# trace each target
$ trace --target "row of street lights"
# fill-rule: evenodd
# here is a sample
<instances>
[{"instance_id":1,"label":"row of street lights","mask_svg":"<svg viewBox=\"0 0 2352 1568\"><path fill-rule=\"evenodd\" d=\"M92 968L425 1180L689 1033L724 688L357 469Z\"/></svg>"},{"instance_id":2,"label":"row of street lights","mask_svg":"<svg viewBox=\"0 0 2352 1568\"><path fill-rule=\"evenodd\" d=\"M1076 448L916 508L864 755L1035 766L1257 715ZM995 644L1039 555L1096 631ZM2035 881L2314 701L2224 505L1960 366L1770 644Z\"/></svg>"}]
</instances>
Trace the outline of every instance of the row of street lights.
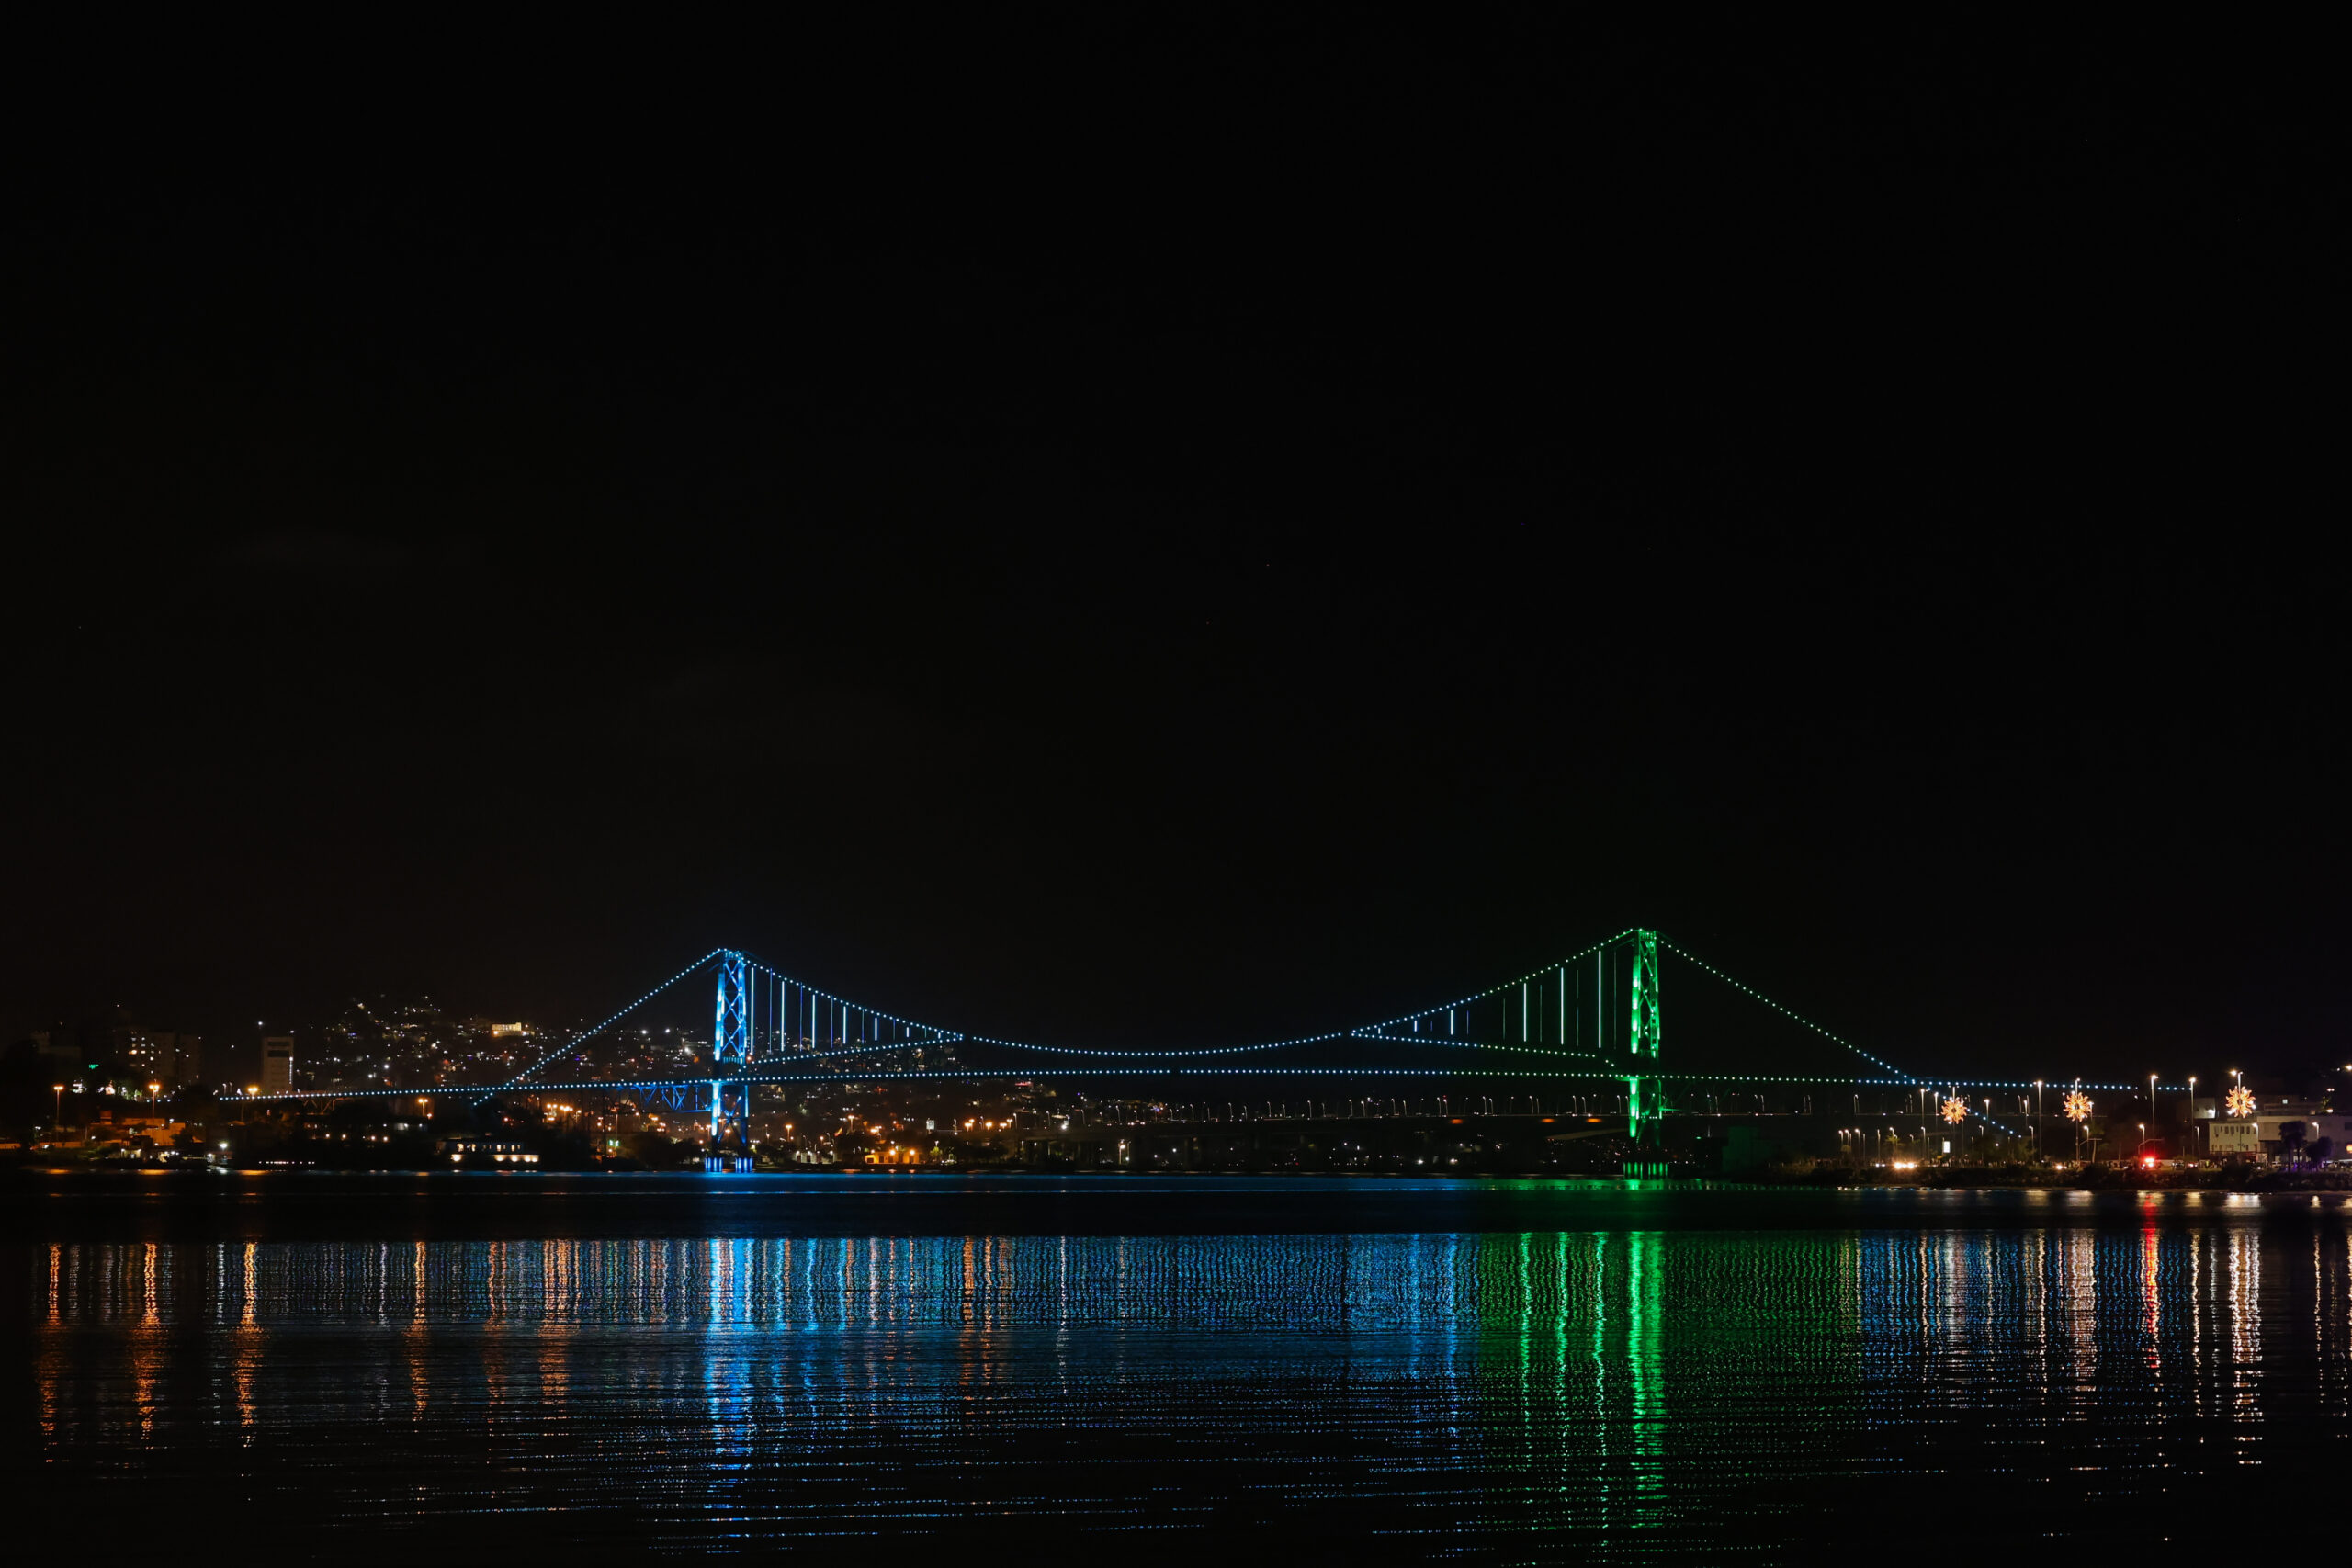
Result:
<instances>
[{"instance_id":1,"label":"row of street lights","mask_svg":"<svg viewBox=\"0 0 2352 1568\"><path fill-rule=\"evenodd\" d=\"M2046 1080L2035 1079L2032 1085L2034 1091L2034 1145L2038 1156L2043 1148L2043 1124L2046 1120ZM2231 1116L2251 1115L2253 1107L2243 1088L2243 1069L2230 1069L2234 1083L2230 1099ZM1947 1121L1956 1124L1965 1117L1966 1100L1955 1095L1942 1100L1941 1113ZM2077 1092L2069 1094L2065 1115L2077 1122L2087 1120L2091 1103ZM2187 1110L2183 1125L2194 1122L2198 1076L2190 1075L2186 1078ZM2154 1118L2161 1075L2153 1072L2148 1075L2148 1104L2151 1120ZM1925 1084L1918 1089L1921 1099L1921 1135L1924 1143L1926 1129L1926 1097L1935 1092ZM2144 1154L2150 1122L2135 1122L2141 1135L2137 1153Z\"/></svg>"}]
</instances>

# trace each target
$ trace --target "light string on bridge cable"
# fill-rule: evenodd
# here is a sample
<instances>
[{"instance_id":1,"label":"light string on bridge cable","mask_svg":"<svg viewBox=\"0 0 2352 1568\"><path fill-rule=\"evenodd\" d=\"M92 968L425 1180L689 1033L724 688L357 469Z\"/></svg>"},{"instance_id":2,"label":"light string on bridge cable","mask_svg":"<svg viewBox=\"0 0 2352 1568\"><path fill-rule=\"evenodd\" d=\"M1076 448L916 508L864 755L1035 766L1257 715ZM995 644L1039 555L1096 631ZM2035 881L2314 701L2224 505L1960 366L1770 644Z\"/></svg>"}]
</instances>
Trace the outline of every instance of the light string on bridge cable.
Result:
<instances>
[{"instance_id":1,"label":"light string on bridge cable","mask_svg":"<svg viewBox=\"0 0 2352 1568\"><path fill-rule=\"evenodd\" d=\"M1458 1050L1501 1051L1594 1060L1602 1060L1599 1054L1582 1050L1534 1045L1518 1042L1469 1041L1374 1032L1366 1030L1348 1031L1348 1038Z\"/></svg>"},{"instance_id":2,"label":"light string on bridge cable","mask_svg":"<svg viewBox=\"0 0 2352 1568\"><path fill-rule=\"evenodd\" d=\"M1159 1050L1058 1046L962 1032L862 1006L796 978L748 954L741 955L747 966L779 987L774 1019L799 1014L800 1041L812 1055L853 1055L852 1046L873 1050L967 1043L1060 1056L1131 1061L1169 1061L1243 1055L1351 1039L1600 1060L1602 1054L1577 1049L1550 1050L1532 1044L1534 989L1546 981L1558 986L1558 1032L1565 1046L1568 1032L1568 966L1621 943L1633 933L1630 928L1520 977L1507 980L1439 1007L1423 1008L1377 1023L1257 1043ZM1908 1089L1924 1082L1771 999L1676 945L1661 942L1661 945L1721 981L1894 1076L1894 1082ZM1521 991L1520 1042L1463 1040L1465 1011L1515 987ZM721 949L706 955L592 1029L579 1032L498 1087L517 1086L557 1056L611 1027L628 1012L734 949ZM1881 1081L1776 1075L1730 1076L1664 1074L1677 1079L1730 1082L1867 1082L1876 1088ZM816 1009L823 1002L833 1049L816 1051ZM1419 1032L1442 1011L1447 1019L1447 1036L1442 1039ZM1412 1068L1302 1068L1294 1071L1410 1073ZM800 1009L791 1008L792 987L800 987ZM892 1025L910 1038L887 1040ZM1510 1021L1507 1010L1499 1021L1507 1034ZM1596 1013L1596 1028L1601 1025L1605 1009Z\"/></svg>"},{"instance_id":3,"label":"light string on bridge cable","mask_svg":"<svg viewBox=\"0 0 2352 1568\"><path fill-rule=\"evenodd\" d=\"M1352 1076L1443 1078L1465 1077L1529 1077L1601 1084L1621 1083L1623 1074L1606 1069L1589 1071L1549 1068L1464 1068L1446 1066L1267 1066L1245 1069L1244 1076L1348 1077ZM485 1095L510 1089L525 1093L581 1092L702 1080L699 1075L690 1079L616 1078L571 1082L539 1082L496 1085L360 1089L342 1087L239 1097L236 1101L475 1094ZM1032 1068L972 1068L961 1067L862 1070L852 1068L807 1075L775 1067L755 1067L729 1076L730 1082L840 1081L910 1077L943 1079L1035 1077ZM1928 1090L1933 1082L1905 1079L1860 1079L1832 1075L1745 1075L1661 1072L1643 1076L1688 1084L1881 1087ZM1231 1077L1234 1069L1223 1067L1182 1067L1108 1066L1079 1070L1081 1077ZM2082 1088L2129 1091L2140 1086L2085 1083ZM1969 1082L1950 1082L1951 1089L1987 1087ZM2184 1086L2159 1085L2159 1091L2179 1091ZM825 1055L857 1055L853 1052L825 1052Z\"/></svg>"},{"instance_id":4,"label":"light string on bridge cable","mask_svg":"<svg viewBox=\"0 0 2352 1568\"><path fill-rule=\"evenodd\" d=\"M1352 1029L1333 1030L1294 1038L1238 1045L1150 1051L1046 1045L956 1031L866 1008L798 980L747 953L744 958L757 971L785 984L800 986L811 1007L819 998L839 1009L842 1026L837 1043L849 1043L848 1021L853 1014L894 1023L933 1036L918 1043L967 1043L1056 1055L1153 1060L1250 1054L1350 1038L1381 1039L1380 1032L1444 1011L1449 1015L1449 1034L1455 1033L1454 1011L1516 987L1522 990L1521 1035L1529 1033L1527 986L1549 973L1564 978L1567 965L1625 940L1633 931L1628 928L1553 963L1439 1007L1427 1008ZM1562 999L1563 1021L1566 1013L1565 989Z\"/></svg>"},{"instance_id":5,"label":"light string on bridge cable","mask_svg":"<svg viewBox=\"0 0 2352 1568\"><path fill-rule=\"evenodd\" d=\"M1152 1059L1184 1058L1262 1052L1346 1038L1347 1032L1337 1031L1308 1036L1242 1045L1148 1050L1053 1046L979 1035L966 1035L961 1038L975 1043L1011 1049L1062 1055Z\"/></svg>"},{"instance_id":6,"label":"light string on bridge cable","mask_svg":"<svg viewBox=\"0 0 2352 1568\"><path fill-rule=\"evenodd\" d=\"M791 1059L808 1060L832 1057L851 1057L922 1049L925 1046L953 1042L934 1040L887 1042L844 1042L837 1044L819 1046L814 1045L795 1054Z\"/></svg>"},{"instance_id":7,"label":"light string on bridge cable","mask_svg":"<svg viewBox=\"0 0 2352 1568\"><path fill-rule=\"evenodd\" d=\"M1895 1087L1907 1083L1913 1088L1939 1083L1956 1089L2001 1089L2021 1091L2043 1088L2057 1089L2079 1089L2128 1093L2143 1092L2145 1084L2099 1083L2075 1078L2052 1077L2039 1082L2024 1081L1969 1080L1954 1078L1929 1078L1912 1080L1855 1078L1848 1081L1865 1086ZM2156 1084L2158 1093L2187 1093L2188 1084Z\"/></svg>"},{"instance_id":8,"label":"light string on bridge cable","mask_svg":"<svg viewBox=\"0 0 2352 1568\"><path fill-rule=\"evenodd\" d=\"M234 1103L322 1099L402 1098L472 1094L486 1098L501 1092L570 1093L627 1089L706 1082L707 1073L683 1079L624 1078L473 1086L363 1089L337 1088L237 1097ZM1252 1069L1249 1077L1380 1077L1440 1080L1477 1077L1613 1084L1622 1081L1622 1074L1537 1068L1331 1067L1272 1066ZM753 1068L727 1074L729 1083L843 1082L916 1080L954 1081L986 1078L1028 1079L1037 1076L1034 1068L956 1068L846 1070L817 1073ZM1234 1077L1226 1067L1182 1067L1109 1066L1089 1069L1084 1076L1106 1077L1193 1077L1212 1079Z\"/></svg>"},{"instance_id":9,"label":"light string on bridge cable","mask_svg":"<svg viewBox=\"0 0 2352 1568\"><path fill-rule=\"evenodd\" d=\"M728 950L717 948L675 974L591 1029L574 1033L566 1043L514 1074L504 1083L483 1091L483 1100L497 1089L515 1084L556 1057L604 1031L658 995L721 957Z\"/></svg>"},{"instance_id":10,"label":"light string on bridge cable","mask_svg":"<svg viewBox=\"0 0 2352 1568\"><path fill-rule=\"evenodd\" d=\"M958 1032L923 1023L859 1004L794 977L749 954L745 954L746 962L756 971L786 984L799 987L807 1000L813 1026L815 1002L820 999L841 1010L841 1025L845 1034L849 1016L854 1013L909 1029L929 1032L943 1040L964 1037Z\"/></svg>"},{"instance_id":11,"label":"light string on bridge cable","mask_svg":"<svg viewBox=\"0 0 2352 1568\"><path fill-rule=\"evenodd\" d=\"M1629 928L1539 968L1444 1004L1421 1009L1339 1032L1354 1034L1365 1030L1383 1030L1415 1022L1442 1011L1449 1013L1449 1026L1453 1010L1466 1008L1476 1002L1515 987L1521 987L1552 970L1565 971L1566 964L1599 953L1631 937L1635 928Z\"/></svg>"},{"instance_id":12,"label":"light string on bridge cable","mask_svg":"<svg viewBox=\"0 0 2352 1568\"><path fill-rule=\"evenodd\" d=\"M1660 946L1692 964L1707 974L1808 1029L1871 1062L1883 1069L1916 1085L1923 1081L1905 1076L1901 1069L1827 1030L1728 976L1687 951L1660 938Z\"/></svg>"},{"instance_id":13,"label":"light string on bridge cable","mask_svg":"<svg viewBox=\"0 0 2352 1568\"><path fill-rule=\"evenodd\" d=\"M1117 1058L1185 1058L1255 1053L1350 1039L1360 1039L1448 1049L1498 1050L1598 1060L1596 1053L1528 1045L1513 1042L1486 1042L1375 1033L1365 1030L1351 1030L1255 1044L1162 1050L1132 1050L1042 1045L980 1035L959 1036L961 1040L1017 1050Z\"/></svg>"},{"instance_id":14,"label":"light string on bridge cable","mask_svg":"<svg viewBox=\"0 0 2352 1568\"><path fill-rule=\"evenodd\" d=\"M636 1089L702 1081L700 1075L691 1079L618 1078L578 1081L360 1089L344 1087L237 1097L236 1103L301 1100L490 1095L507 1090L526 1093L583 1092ZM1534 1068L1380 1067L1358 1066L1269 1066L1248 1070L1248 1076L1344 1077L1422 1077L1436 1080L1471 1077L1615 1084L1623 1079L1618 1072ZM729 1081L763 1083L800 1082L851 1082L906 1079L1025 1078L1035 1076L1031 1068L956 1068L854 1070L806 1073L758 1066L729 1077ZM1928 1081L1905 1079L1860 1079L1826 1075L1727 1075L1668 1073L1644 1076L1687 1083L1887 1087L1921 1089L1934 1087ZM1084 1070L1082 1077L1230 1077L1232 1070L1221 1067L1143 1067L1110 1066ZM2081 1088L2131 1091L2140 1086L2084 1083ZM2159 1084L2159 1092L2181 1092L2186 1086ZM1981 1084L1958 1082L1951 1088L1983 1088ZM1983 1119L2009 1130L1988 1114Z\"/></svg>"},{"instance_id":15,"label":"light string on bridge cable","mask_svg":"<svg viewBox=\"0 0 2352 1568\"><path fill-rule=\"evenodd\" d=\"M1895 1077L1896 1083L1905 1088L1926 1088L1932 1080L1923 1080L1905 1074L1901 1069L1715 968L1703 960L1661 937L1659 946L1697 966L1701 970L1815 1032L1869 1061ZM1984 1110L1977 1113L1981 1119L2014 1137L2020 1134ZM1953 1088L1971 1087L1954 1083Z\"/></svg>"},{"instance_id":16,"label":"light string on bridge cable","mask_svg":"<svg viewBox=\"0 0 2352 1568\"><path fill-rule=\"evenodd\" d=\"M1562 1013L1565 1021L1565 977L1567 965L1626 940L1634 929L1629 928L1539 968L1443 1004L1351 1029L1332 1030L1304 1036L1240 1045L1149 1050L1057 1046L965 1032L924 1023L865 1007L797 979L748 953L743 955L750 967L785 985L800 987L811 1010L820 998L836 1010L833 1043L842 1046L863 1039L851 1034L853 1018L885 1021L928 1035L917 1044L967 1043L1044 1054L1129 1060L1169 1060L1252 1054L1352 1038L1388 1039L1396 1043L1439 1043L1426 1037L1409 1042L1379 1032L1445 1011L1449 1035L1458 1034L1457 1012L1517 987L1522 993L1521 1028L1523 1035L1529 1029L1526 987L1548 973L1563 978ZM1558 1053L1597 1058L1594 1053Z\"/></svg>"}]
</instances>

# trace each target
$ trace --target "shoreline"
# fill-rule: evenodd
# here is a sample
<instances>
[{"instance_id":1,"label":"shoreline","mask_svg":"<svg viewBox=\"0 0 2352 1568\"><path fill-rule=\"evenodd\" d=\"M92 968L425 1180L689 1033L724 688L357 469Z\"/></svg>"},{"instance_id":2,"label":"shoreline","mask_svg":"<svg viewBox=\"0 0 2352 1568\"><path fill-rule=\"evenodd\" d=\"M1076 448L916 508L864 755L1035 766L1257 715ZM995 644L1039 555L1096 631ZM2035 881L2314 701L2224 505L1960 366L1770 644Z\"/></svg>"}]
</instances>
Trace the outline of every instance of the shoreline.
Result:
<instances>
[{"instance_id":1,"label":"shoreline","mask_svg":"<svg viewBox=\"0 0 2352 1568\"><path fill-rule=\"evenodd\" d=\"M1209 1181L1227 1180L1442 1184L1470 1186L1496 1182L1546 1182L1593 1187L1633 1186L1644 1190L1779 1191L2011 1191L2256 1196L2352 1196L2352 1172L2265 1172L2241 1182L2152 1179L2133 1170L2008 1177L1990 1172L1954 1173L1951 1179L1852 1179L1852 1173L1818 1171L1797 1177L1724 1177L1694 1173L1646 1177L1608 1172L1512 1171L1037 1169L1020 1168L799 1168L725 1173L688 1170L517 1168L456 1170L437 1167L211 1166L144 1166L95 1162L71 1165L0 1161L0 1174L31 1177L201 1178L329 1177L516 1181L541 1179L645 1179L729 1182L823 1179L930 1186L965 1183L978 1179L1021 1181Z\"/></svg>"}]
</instances>

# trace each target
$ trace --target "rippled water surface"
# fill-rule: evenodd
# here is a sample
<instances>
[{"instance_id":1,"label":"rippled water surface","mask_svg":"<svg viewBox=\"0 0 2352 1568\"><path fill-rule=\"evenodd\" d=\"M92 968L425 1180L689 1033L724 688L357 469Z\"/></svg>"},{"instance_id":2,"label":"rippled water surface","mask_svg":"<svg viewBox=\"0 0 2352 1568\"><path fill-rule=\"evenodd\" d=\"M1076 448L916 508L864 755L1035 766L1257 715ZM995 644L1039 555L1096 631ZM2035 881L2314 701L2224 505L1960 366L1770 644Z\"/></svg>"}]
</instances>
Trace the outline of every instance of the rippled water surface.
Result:
<instances>
[{"instance_id":1,"label":"rippled water surface","mask_svg":"<svg viewBox=\"0 0 2352 1568\"><path fill-rule=\"evenodd\" d=\"M1476 1562L1801 1560L1818 1549L1962 1560L2041 1541L2111 1553L2329 1506L2352 1409L2352 1260L2341 1208L2298 1199L1635 1190L1595 1183L434 1178L13 1178L0 1234L8 1490L52 1517L265 1530L272 1556L462 1561L580 1549L842 1551L876 1535L907 1549L1102 1560L1325 1550Z\"/></svg>"}]
</instances>

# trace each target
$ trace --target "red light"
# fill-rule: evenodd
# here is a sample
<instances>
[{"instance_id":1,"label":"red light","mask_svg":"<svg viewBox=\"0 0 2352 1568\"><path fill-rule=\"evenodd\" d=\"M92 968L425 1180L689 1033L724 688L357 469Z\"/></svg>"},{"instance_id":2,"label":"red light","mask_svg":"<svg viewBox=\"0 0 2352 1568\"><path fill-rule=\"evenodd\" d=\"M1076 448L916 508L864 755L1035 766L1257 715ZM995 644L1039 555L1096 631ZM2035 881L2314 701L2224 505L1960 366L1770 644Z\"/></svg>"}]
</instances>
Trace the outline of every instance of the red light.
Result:
<instances>
[{"instance_id":1,"label":"red light","mask_svg":"<svg viewBox=\"0 0 2352 1568\"><path fill-rule=\"evenodd\" d=\"M2154 1156L2143 1156L2142 1162L2144 1168L2152 1168L2156 1162Z\"/></svg>"}]
</instances>

